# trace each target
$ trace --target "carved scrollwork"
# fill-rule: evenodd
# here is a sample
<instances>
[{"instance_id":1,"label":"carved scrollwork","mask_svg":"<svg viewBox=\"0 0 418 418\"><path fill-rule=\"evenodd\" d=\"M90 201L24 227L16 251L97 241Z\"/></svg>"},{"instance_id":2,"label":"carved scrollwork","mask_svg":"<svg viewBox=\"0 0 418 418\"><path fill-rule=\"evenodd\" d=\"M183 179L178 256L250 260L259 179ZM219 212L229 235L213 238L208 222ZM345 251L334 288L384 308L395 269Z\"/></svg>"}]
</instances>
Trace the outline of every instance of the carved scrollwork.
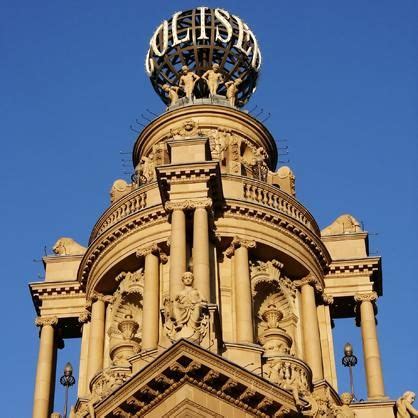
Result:
<instances>
[{"instance_id":1,"label":"carved scrollwork","mask_svg":"<svg viewBox=\"0 0 418 418\"><path fill-rule=\"evenodd\" d=\"M187 200L179 201L170 201L166 202L165 207L166 210L170 212L174 210L190 210L198 208L203 208L210 209L212 206L212 199L208 198L204 198L206 199Z\"/></svg>"},{"instance_id":2,"label":"carved scrollwork","mask_svg":"<svg viewBox=\"0 0 418 418\"><path fill-rule=\"evenodd\" d=\"M35 320L35 325L39 327L48 326L54 326L58 324L58 318L55 316L51 316L47 317L37 317Z\"/></svg>"},{"instance_id":3,"label":"carved scrollwork","mask_svg":"<svg viewBox=\"0 0 418 418\"><path fill-rule=\"evenodd\" d=\"M378 297L377 293L373 291L374 292L364 293L359 293L354 296L355 301L358 302L363 302L367 301L368 302L372 302L376 301Z\"/></svg>"},{"instance_id":4,"label":"carved scrollwork","mask_svg":"<svg viewBox=\"0 0 418 418\"><path fill-rule=\"evenodd\" d=\"M323 287L319 279L314 276L310 275L298 280L294 280L294 285L299 288L300 288L305 285L310 285L314 287L317 292L322 293L323 291Z\"/></svg>"},{"instance_id":5,"label":"carved scrollwork","mask_svg":"<svg viewBox=\"0 0 418 418\"><path fill-rule=\"evenodd\" d=\"M232 257L232 256L237 248L242 247L249 249L251 248L255 248L257 243L253 240L249 240L241 238L237 236L235 236L232 241L230 245L225 251L225 255L228 257Z\"/></svg>"},{"instance_id":6,"label":"carved scrollwork","mask_svg":"<svg viewBox=\"0 0 418 418\"><path fill-rule=\"evenodd\" d=\"M92 398L96 402L102 399L111 392L122 385L127 379L131 373L129 369L120 367L112 367L105 369L93 378L90 384L92 394Z\"/></svg>"}]
</instances>

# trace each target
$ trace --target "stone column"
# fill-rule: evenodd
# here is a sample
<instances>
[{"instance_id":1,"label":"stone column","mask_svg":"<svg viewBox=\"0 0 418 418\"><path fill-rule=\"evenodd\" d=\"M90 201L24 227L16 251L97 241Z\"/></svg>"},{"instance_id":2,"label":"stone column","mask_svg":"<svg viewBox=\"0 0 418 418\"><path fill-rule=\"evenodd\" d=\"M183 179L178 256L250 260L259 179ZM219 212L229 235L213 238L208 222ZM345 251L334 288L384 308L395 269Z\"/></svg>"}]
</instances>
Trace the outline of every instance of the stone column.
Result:
<instances>
[{"instance_id":1,"label":"stone column","mask_svg":"<svg viewBox=\"0 0 418 418\"><path fill-rule=\"evenodd\" d=\"M234 289L235 299L236 321L236 337L238 343L254 343L254 332L252 306L252 299L248 250L250 248L255 248L256 244L255 241L246 240L235 237L226 252L226 256L234 255Z\"/></svg>"},{"instance_id":2,"label":"stone column","mask_svg":"<svg viewBox=\"0 0 418 418\"><path fill-rule=\"evenodd\" d=\"M160 293L160 279L159 275L160 267L160 258L163 263L167 261L166 255L162 253L156 244L151 245L139 250L136 252L137 257L145 256L144 286L142 328L142 351L152 350L158 348L159 330L159 319L160 311L159 307Z\"/></svg>"},{"instance_id":3,"label":"stone column","mask_svg":"<svg viewBox=\"0 0 418 418\"><path fill-rule=\"evenodd\" d=\"M208 211L212 204L211 199L207 199L197 203L194 211L193 232L193 271L195 282L195 286L199 291L203 299L211 303L210 286L210 271L209 238Z\"/></svg>"},{"instance_id":4,"label":"stone column","mask_svg":"<svg viewBox=\"0 0 418 418\"><path fill-rule=\"evenodd\" d=\"M88 353L87 376L87 387L89 387L90 382L94 375L103 369L104 335L105 337L105 298L103 295L95 293L92 298L93 301L91 311L91 318Z\"/></svg>"},{"instance_id":5,"label":"stone column","mask_svg":"<svg viewBox=\"0 0 418 418\"><path fill-rule=\"evenodd\" d=\"M375 317L375 313L373 304L377 297L376 292L364 294L357 294L354 300L360 304L360 320L363 346L363 350L368 396L369 399L380 399L385 397L384 385L383 378L380 352L378 342Z\"/></svg>"},{"instance_id":6,"label":"stone column","mask_svg":"<svg viewBox=\"0 0 418 418\"><path fill-rule=\"evenodd\" d=\"M38 317L35 322L37 326L41 326L40 337L40 341L35 386L33 412L33 418L49 418L50 414L52 411L50 407L51 403L51 397L52 377L54 374L54 360L56 353L54 326L57 325L58 321L57 317Z\"/></svg>"},{"instance_id":7,"label":"stone column","mask_svg":"<svg viewBox=\"0 0 418 418\"><path fill-rule=\"evenodd\" d=\"M186 269L186 219L184 211L184 205L181 203L167 202L166 209L172 211L171 222L170 253L170 263L169 286L170 299L173 300L174 298L182 288L181 278Z\"/></svg>"},{"instance_id":8,"label":"stone column","mask_svg":"<svg viewBox=\"0 0 418 418\"><path fill-rule=\"evenodd\" d=\"M108 295L105 299L106 304L107 303L106 307L105 316L105 327L104 340L103 367L104 369L110 366L111 365L110 352L110 337L108 333L111 324L112 314L112 297Z\"/></svg>"},{"instance_id":9,"label":"stone column","mask_svg":"<svg viewBox=\"0 0 418 418\"><path fill-rule=\"evenodd\" d=\"M78 378L78 397L83 398L88 397L87 374L88 348L89 344L90 317L90 312L86 309L79 317L79 321L82 325L82 335L80 353L79 375Z\"/></svg>"},{"instance_id":10,"label":"stone column","mask_svg":"<svg viewBox=\"0 0 418 418\"><path fill-rule=\"evenodd\" d=\"M295 285L300 288L301 300L302 330L303 339L304 359L307 362L311 369L313 374L313 381L320 380L324 378L321 344L319 327L315 297L315 287L318 291L322 291L322 288L318 280L314 277L307 277L303 279L295 281Z\"/></svg>"}]
</instances>

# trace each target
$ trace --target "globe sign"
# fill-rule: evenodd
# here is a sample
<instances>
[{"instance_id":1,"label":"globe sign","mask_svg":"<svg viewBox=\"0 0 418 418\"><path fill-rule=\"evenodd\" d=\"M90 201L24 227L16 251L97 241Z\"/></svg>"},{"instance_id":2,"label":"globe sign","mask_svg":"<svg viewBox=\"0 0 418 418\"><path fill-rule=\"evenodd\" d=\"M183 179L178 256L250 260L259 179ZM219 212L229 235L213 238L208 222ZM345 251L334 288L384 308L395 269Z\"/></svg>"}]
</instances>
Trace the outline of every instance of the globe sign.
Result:
<instances>
[{"instance_id":1,"label":"globe sign","mask_svg":"<svg viewBox=\"0 0 418 418\"><path fill-rule=\"evenodd\" d=\"M151 38L145 62L145 69L156 92L166 104L170 103L166 91L161 87L165 84L178 86L182 67L186 66L200 77L215 64L219 64L219 70L222 74L225 82L241 79L237 96L237 106L243 106L255 90L256 83L261 64L261 53L256 38L248 26L238 17L222 9L216 8L199 7L194 9L176 13L168 20L164 20L158 27ZM193 93L195 98L202 98L209 97L208 87L205 81L201 79L196 84ZM221 84L218 91L218 95L225 95L226 89L225 85Z\"/></svg>"}]
</instances>

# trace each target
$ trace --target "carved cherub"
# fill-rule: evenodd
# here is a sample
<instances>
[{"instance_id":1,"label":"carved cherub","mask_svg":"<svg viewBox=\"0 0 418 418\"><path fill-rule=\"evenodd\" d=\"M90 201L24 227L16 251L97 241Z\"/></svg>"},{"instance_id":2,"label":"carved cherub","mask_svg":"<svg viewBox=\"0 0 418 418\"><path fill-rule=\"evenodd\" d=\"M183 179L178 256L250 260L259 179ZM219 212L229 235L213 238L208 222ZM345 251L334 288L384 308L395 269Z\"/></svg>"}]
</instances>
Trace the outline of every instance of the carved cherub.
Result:
<instances>
[{"instance_id":1,"label":"carved cherub","mask_svg":"<svg viewBox=\"0 0 418 418\"><path fill-rule=\"evenodd\" d=\"M396 402L397 411L396 412L396 418L407 418L418 417L418 410L413 407L412 404L415 400L416 396L414 392L406 391Z\"/></svg>"},{"instance_id":2,"label":"carved cherub","mask_svg":"<svg viewBox=\"0 0 418 418\"><path fill-rule=\"evenodd\" d=\"M224 82L224 80L223 76L220 72L219 70L220 68L218 64L213 64L212 69L208 70L204 73L202 77L206 82L208 86L211 97L212 96L216 95L219 85Z\"/></svg>"},{"instance_id":3,"label":"carved cherub","mask_svg":"<svg viewBox=\"0 0 418 418\"><path fill-rule=\"evenodd\" d=\"M170 106L171 106L177 103L179 97L178 93L180 89L180 87L175 86L171 86L168 84L164 84L162 87L163 90L168 93L168 95L170 102Z\"/></svg>"},{"instance_id":4,"label":"carved cherub","mask_svg":"<svg viewBox=\"0 0 418 418\"><path fill-rule=\"evenodd\" d=\"M226 93L226 97L231 105L231 106L235 106L236 98L236 96L238 92L238 86L242 83L242 79L240 78L236 78L238 79L228 81L225 83L226 89L227 87Z\"/></svg>"},{"instance_id":5,"label":"carved cherub","mask_svg":"<svg viewBox=\"0 0 418 418\"><path fill-rule=\"evenodd\" d=\"M188 67L186 65L182 67L182 75L180 78L179 83L179 87L184 90L186 96L188 100L191 100L193 95L193 91L195 86L196 81L200 79L201 78L194 73L195 72L190 71Z\"/></svg>"}]
</instances>

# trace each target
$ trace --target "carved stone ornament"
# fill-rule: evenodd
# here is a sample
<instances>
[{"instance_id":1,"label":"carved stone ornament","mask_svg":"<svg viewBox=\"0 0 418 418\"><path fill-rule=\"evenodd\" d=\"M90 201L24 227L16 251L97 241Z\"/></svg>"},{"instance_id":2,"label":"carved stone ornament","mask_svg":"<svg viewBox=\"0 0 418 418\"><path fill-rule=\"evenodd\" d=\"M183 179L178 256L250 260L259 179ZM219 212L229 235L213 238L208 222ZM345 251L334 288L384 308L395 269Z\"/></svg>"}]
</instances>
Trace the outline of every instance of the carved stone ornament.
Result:
<instances>
[{"instance_id":1,"label":"carved stone ornament","mask_svg":"<svg viewBox=\"0 0 418 418\"><path fill-rule=\"evenodd\" d=\"M207 310L207 302L201 296L199 291L193 287L193 282L194 278L192 272L187 272L182 275L183 289L171 301L166 299L164 302L164 307L165 317L164 326L168 337L173 341L183 338L188 339L192 341L199 342L203 339L207 332L208 328L208 320L209 316Z\"/></svg>"},{"instance_id":2,"label":"carved stone ornament","mask_svg":"<svg viewBox=\"0 0 418 418\"><path fill-rule=\"evenodd\" d=\"M250 151L249 155L244 155L241 160L244 167L247 175L262 181L266 181L269 170L266 162L267 158L266 151L261 147L256 148L248 142L246 142Z\"/></svg>"},{"instance_id":3,"label":"carved stone ornament","mask_svg":"<svg viewBox=\"0 0 418 418\"><path fill-rule=\"evenodd\" d=\"M324 304L328 305L332 305L334 302L334 297L331 295L324 293L322 295L322 299L324 303Z\"/></svg>"},{"instance_id":4,"label":"carved stone ornament","mask_svg":"<svg viewBox=\"0 0 418 418\"><path fill-rule=\"evenodd\" d=\"M128 184L125 180L121 179L116 179L118 180L115 180L111 188L110 193L110 197L111 203L113 203L133 190L132 184Z\"/></svg>"},{"instance_id":5,"label":"carved stone ornament","mask_svg":"<svg viewBox=\"0 0 418 418\"><path fill-rule=\"evenodd\" d=\"M170 212L174 210L189 210L199 208L205 208L207 209L212 207L212 199L208 198L204 199L189 200L177 201L170 201L166 202L165 207L166 210Z\"/></svg>"},{"instance_id":6,"label":"carved stone ornament","mask_svg":"<svg viewBox=\"0 0 418 418\"><path fill-rule=\"evenodd\" d=\"M154 243L142 248L138 250L137 249L136 256L139 257L145 257L150 254L152 254L158 257L160 261L164 264L168 261L168 257L167 256L160 248L156 243Z\"/></svg>"},{"instance_id":7,"label":"carved stone ornament","mask_svg":"<svg viewBox=\"0 0 418 418\"><path fill-rule=\"evenodd\" d=\"M155 180L155 168L154 157L152 153L148 156L142 156L140 161L135 168L134 173L132 177L132 181L138 185L141 185L149 183Z\"/></svg>"},{"instance_id":8,"label":"carved stone ornament","mask_svg":"<svg viewBox=\"0 0 418 418\"><path fill-rule=\"evenodd\" d=\"M202 131L199 128L198 123L191 119L188 119L183 123L181 128L171 129L170 132L169 136L173 139L178 139L189 138L203 135Z\"/></svg>"},{"instance_id":9,"label":"carved stone ornament","mask_svg":"<svg viewBox=\"0 0 418 418\"><path fill-rule=\"evenodd\" d=\"M78 322L83 324L89 321L90 320L91 314L89 310L86 309L79 315Z\"/></svg>"},{"instance_id":10,"label":"carved stone ornament","mask_svg":"<svg viewBox=\"0 0 418 418\"><path fill-rule=\"evenodd\" d=\"M373 291L374 292L364 293L359 293L354 296L354 300L357 302L363 302L367 301L368 302L372 302L376 301L378 297L377 293Z\"/></svg>"},{"instance_id":11,"label":"carved stone ornament","mask_svg":"<svg viewBox=\"0 0 418 418\"><path fill-rule=\"evenodd\" d=\"M48 317L37 317L35 320L35 325L39 327L48 326L54 326L58 324L58 318L55 316L52 316Z\"/></svg>"},{"instance_id":12,"label":"carved stone ornament","mask_svg":"<svg viewBox=\"0 0 418 418\"><path fill-rule=\"evenodd\" d=\"M243 247L248 249L257 247L256 246L256 242L253 240L249 240L243 239L237 236L235 236L232 241L230 245L225 251L225 255L228 257L232 257L232 255L234 255L236 249L240 247Z\"/></svg>"},{"instance_id":13,"label":"carved stone ornament","mask_svg":"<svg viewBox=\"0 0 418 418\"><path fill-rule=\"evenodd\" d=\"M251 285L253 294L255 294L255 290L258 284L262 282L275 282L280 283L281 273L281 269L283 268L283 264L277 260L273 259L273 260L265 262L259 260L255 262L250 262L250 267Z\"/></svg>"},{"instance_id":14,"label":"carved stone ornament","mask_svg":"<svg viewBox=\"0 0 418 418\"><path fill-rule=\"evenodd\" d=\"M415 393L411 391L406 391L396 402L396 418L410 418L418 416L418 410L413 407L412 404L415 401L416 397Z\"/></svg>"},{"instance_id":15,"label":"carved stone ornament","mask_svg":"<svg viewBox=\"0 0 418 418\"><path fill-rule=\"evenodd\" d=\"M268 379L283 389L291 392L295 400L296 405L302 405L304 404L301 398L304 394L309 393L311 389L311 373L309 367L302 361L289 356L282 356L268 361L265 366L265 374Z\"/></svg>"},{"instance_id":16,"label":"carved stone ornament","mask_svg":"<svg viewBox=\"0 0 418 418\"><path fill-rule=\"evenodd\" d=\"M323 291L323 287L319 279L315 277L310 275L303 278L299 280L296 280L293 282L296 287L300 288L305 285L312 285L315 289L317 292L322 293Z\"/></svg>"},{"instance_id":17,"label":"carved stone ornament","mask_svg":"<svg viewBox=\"0 0 418 418\"><path fill-rule=\"evenodd\" d=\"M62 237L57 240L52 249L55 254L60 256L75 255L82 255L86 252L86 248L78 243L74 239L67 237Z\"/></svg>"},{"instance_id":18,"label":"carved stone ornament","mask_svg":"<svg viewBox=\"0 0 418 418\"><path fill-rule=\"evenodd\" d=\"M133 272L122 272L114 279L120 284L114 294L114 301L112 306L110 326L108 330L109 339L109 352L112 363L117 366L130 367L129 359L141 349L142 336L140 326L142 322L142 303L143 297L144 275L143 269L141 268Z\"/></svg>"}]
</instances>

